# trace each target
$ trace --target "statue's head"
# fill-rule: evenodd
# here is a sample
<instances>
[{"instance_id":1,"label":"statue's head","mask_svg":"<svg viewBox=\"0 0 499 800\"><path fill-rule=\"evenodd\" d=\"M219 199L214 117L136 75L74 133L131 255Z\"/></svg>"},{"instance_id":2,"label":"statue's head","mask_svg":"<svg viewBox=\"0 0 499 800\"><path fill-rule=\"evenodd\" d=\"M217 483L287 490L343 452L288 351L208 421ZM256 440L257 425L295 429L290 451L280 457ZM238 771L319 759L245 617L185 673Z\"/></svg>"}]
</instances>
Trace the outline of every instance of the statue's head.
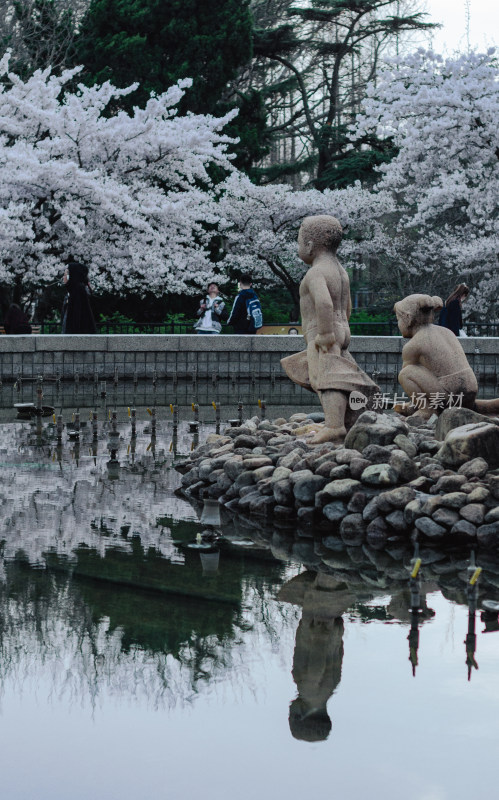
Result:
<instances>
[{"instance_id":1,"label":"statue's head","mask_svg":"<svg viewBox=\"0 0 499 800\"><path fill-rule=\"evenodd\" d=\"M328 215L319 215L315 216L306 217L303 221L300 228L298 238L298 255L306 264L311 264L316 256L323 252L335 255L342 238L342 228L340 223L335 217Z\"/></svg>"},{"instance_id":2,"label":"statue's head","mask_svg":"<svg viewBox=\"0 0 499 800\"><path fill-rule=\"evenodd\" d=\"M440 297L421 294L413 294L394 304L394 310L396 314L399 330L405 338L411 338L416 332L420 328L433 323L435 312L440 310L444 306Z\"/></svg>"},{"instance_id":3,"label":"statue's head","mask_svg":"<svg viewBox=\"0 0 499 800\"><path fill-rule=\"evenodd\" d=\"M327 712L326 708L311 708L301 697L297 697L290 705L289 716L289 725L292 736L296 739L311 742L323 741L327 739L332 727L331 720Z\"/></svg>"}]
</instances>

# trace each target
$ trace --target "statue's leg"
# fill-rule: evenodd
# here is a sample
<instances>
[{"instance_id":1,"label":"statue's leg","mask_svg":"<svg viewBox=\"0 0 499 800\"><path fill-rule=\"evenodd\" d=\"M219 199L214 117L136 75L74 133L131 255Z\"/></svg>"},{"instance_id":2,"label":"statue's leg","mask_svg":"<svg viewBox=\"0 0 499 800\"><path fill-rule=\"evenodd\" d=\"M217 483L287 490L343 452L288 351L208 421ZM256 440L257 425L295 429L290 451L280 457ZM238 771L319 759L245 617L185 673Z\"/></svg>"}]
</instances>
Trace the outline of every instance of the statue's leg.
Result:
<instances>
[{"instance_id":1,"label":"statue's leg","mask_svg":"<svg viewBox=\"0 0 499 800\"><path fill-rule=\"evenodd\" d=\"M420 397L424 396L424 405L420 407L410 405L406 403L402 406L393 408L398 412L407 415L414 413L424 418L428 418L433 414L435 409L429 407L430 395L445 392L440 382L439 378L426 368L420 365L409 364L401 370L398 377L399 383L406 394L410 397L413 395Z\"/></svg>"},{"instance_id":2,"label":"statue's leg","mask_svg":"<svg viewBox=\"0 0 499 800\"><path fill-rule=\"evenodd\" d=\"M318 393L325 416L324 426L320 429L310 441L311 444L316 444L328 441L342 441L346 435L345 419L345 415L347 407L347 396L344 392L333 390L325 390Z\"/></svg>"}]
</instances>

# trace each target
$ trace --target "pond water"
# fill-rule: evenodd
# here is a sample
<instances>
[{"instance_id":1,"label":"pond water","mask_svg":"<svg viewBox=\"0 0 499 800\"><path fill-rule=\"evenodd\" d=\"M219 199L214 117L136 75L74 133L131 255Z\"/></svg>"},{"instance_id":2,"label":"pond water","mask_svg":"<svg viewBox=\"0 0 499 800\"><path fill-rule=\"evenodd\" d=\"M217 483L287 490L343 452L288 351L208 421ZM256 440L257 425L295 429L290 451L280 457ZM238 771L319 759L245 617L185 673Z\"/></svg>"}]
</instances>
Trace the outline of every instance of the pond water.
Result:
<instances>
[{"instance_id":1,"label":"pond water","mask_svg":"<svg viewBox=\"0 0 499 800\"><path fill-rule=\"evenodd\" d=\"M482 553L474 554L482 571L475 589L468 584L475 567L471 553L421 551L422 565L417 581L410 579L414 553L404 549L381 552L365 547L328 549L309 531L267 530L250 521L223 515L219 526L223 536L214 565L202 550L189 547L202 529L201 509L175 493L181 480L173 465L190 451L193 440L184 411L175 436L168 407L159 412L155 438L145 409L138 410L137 436L132 441L126 408L118 409L117 440L104 408L96 442L88 423L72 442L66 428L60 446L52 420L20 421L5 407L0 432L0 755L3 795L10 800L67 800L152 798L183 799L340 797L350 799L460 800L475 795L494 796L499 735L499 628L496 615L482 612L483 599L499 600L499 563ZM214 409L201 409L201 439L215 430Z\"/></svg>"}]
</instances>

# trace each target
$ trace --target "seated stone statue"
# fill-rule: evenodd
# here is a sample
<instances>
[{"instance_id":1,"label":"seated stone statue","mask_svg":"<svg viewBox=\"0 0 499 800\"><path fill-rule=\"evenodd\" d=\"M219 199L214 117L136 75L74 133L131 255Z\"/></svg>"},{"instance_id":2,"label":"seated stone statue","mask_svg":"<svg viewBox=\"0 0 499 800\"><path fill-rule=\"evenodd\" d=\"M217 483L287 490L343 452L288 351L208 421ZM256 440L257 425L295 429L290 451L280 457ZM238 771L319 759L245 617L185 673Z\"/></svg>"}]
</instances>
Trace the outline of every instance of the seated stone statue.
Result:
<instances>
[{"instance_id":1,"label":"seated stone statue","mask_svg":"<svg viewBox=\"0 0 499 800\"><path fill-rule=\"evenodd\" d=\"M306 217L301 226L298 238L298 255L310 267L300 285L300 308L305 339L307 347L306 351L282 359L281 364L290 378L296 383L318 394L325 414L325 424L311 440L313 444L330 440L341 440L346 434L347 427L353 423L355 417L348 405L348 398L352 391L360 392L369 398L380 389L358 366L348 350L350 339L349 319L351 311L351 301L348 275L337 259L336 252L342 237L342 227L336 218L326 215Z\"/></svg>"},{"instance_id":2,"label":"seated stone statue","mask_svg":"<svg viewBox=\"0 0 499 800\"><path fill-rule=\"evenodd\" d=\"M442 308L443 304L439 297L420 294L413 294L396 303L394 307L397 318L398 326L403 337L411 340L402 349L403 365L398 377L399 383L409 398L417 398L418 402L396 405L394 410L407 416L414 414L426 418L446 407L453 397L459 400L459 405L485 413L496 413L499 409L499 400L476 400L478 388L476 377L468 362L459 340L449 329L433 324L434 313ZM440 408L434 404L437 397L441 404Z\"/></svg>"}]
</instances>

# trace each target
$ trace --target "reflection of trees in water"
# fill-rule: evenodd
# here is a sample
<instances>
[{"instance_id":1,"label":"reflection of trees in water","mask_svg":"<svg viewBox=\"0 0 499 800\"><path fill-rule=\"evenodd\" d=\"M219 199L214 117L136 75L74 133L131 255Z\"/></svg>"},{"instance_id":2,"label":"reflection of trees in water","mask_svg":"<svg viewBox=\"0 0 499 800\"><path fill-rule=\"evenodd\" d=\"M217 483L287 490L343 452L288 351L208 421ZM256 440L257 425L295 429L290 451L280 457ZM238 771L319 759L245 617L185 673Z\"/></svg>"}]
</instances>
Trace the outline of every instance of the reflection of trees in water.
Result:
<instances>
[{"instance_id":1,"label":"reflection of trees in water","mask_svg":"<svg viewBox=\"0 0 499 800\"><path fill-rule=\"evenodd\" d=\"M157 524L158 518L182 518L193 521L196 517L189 503L173 494L179 482L179 476L171 466L171 456L165 452L165 443L152 454L147 448L149 440L146 435L137 437L137 455L127 454L128 428L122 428L121 451L118 455L121 465L118 481L109 479L107 465L109 455L106 438L98 441L98 455L94 462L90 430L84 430L80 444L66 442L59 455L54 442L37 446L31 442L32 429L29 423L2 425L2 442L0 454L2 465L2 485L0 489L3 523L2 537L5 557L14 558L20 549L32 564L45 563L45 554L50 551L72 558L76 548L82 544L105 551L118 545L126 552L131 551L131 534L139 535L145 547L153 547L169 558L177 551L171 540L171 528Z\"/></svg>"},{"instance_id":2,"label":"reflection of trees in water","mask_svg":"<svg viewBox=\"0 0 499 800\"><path fill-rule=\"evenodd\" d=\"M258 595L264 604L270 589L257 581L246 585L242 606L142 592L129 588L77 580L73 577L32 569L26 564L12 563L5 566L5 580L0 587L0 687L3 695L8 682L21 695L24 686L32 685L39 693L47 686L50 698L95 709L109 697L119 701L145 702L149 707L160 708L189 703L208 685L223 693L230 687L234 692L242 683L257 693L260 687L249 683L252 679L247 664L254 656L255 641L268 636L268 621L263 621L257 608L250 624L246 611ZM291 638L294 628L294 612L279 617L279 631L287 624ZM270 632L277 635L277 625Z\"/></svg>"}]
</instances>

